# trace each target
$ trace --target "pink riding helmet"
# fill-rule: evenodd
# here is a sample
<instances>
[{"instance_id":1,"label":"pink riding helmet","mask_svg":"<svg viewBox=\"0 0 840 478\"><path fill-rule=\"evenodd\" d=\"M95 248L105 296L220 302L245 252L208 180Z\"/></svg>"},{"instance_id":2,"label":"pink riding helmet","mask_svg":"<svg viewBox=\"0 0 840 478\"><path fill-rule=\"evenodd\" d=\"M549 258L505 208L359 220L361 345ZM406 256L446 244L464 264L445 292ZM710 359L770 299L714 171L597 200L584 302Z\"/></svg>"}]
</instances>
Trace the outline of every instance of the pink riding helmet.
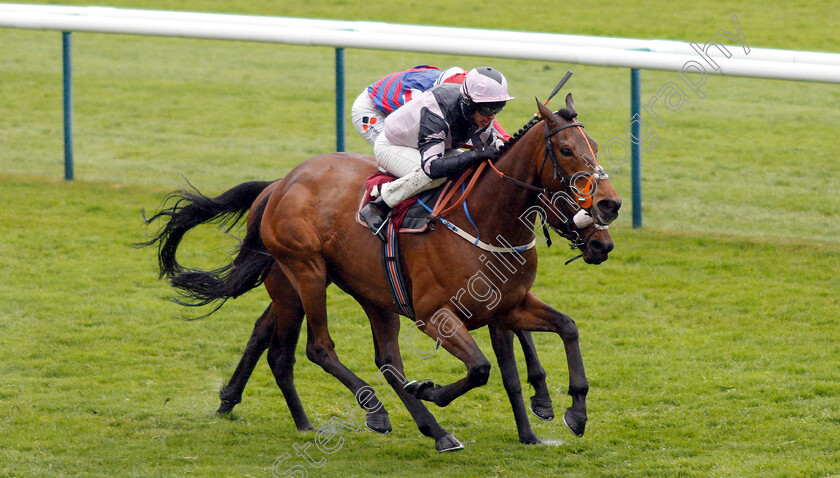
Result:
<instances>
[{"instance_id":1,"label":"pink riding helmet","mask_svg":"<svg viewBox=\"0 0 840 478\"><path fill-rule=\"evenodd\" d=\"M509 96L508 91L506 78L498 71L490 67L478 67L468 72L462 85L461 89L461 93L476 103L484 103L508 101L515 98Z\"/></svg>"}]
</instances>

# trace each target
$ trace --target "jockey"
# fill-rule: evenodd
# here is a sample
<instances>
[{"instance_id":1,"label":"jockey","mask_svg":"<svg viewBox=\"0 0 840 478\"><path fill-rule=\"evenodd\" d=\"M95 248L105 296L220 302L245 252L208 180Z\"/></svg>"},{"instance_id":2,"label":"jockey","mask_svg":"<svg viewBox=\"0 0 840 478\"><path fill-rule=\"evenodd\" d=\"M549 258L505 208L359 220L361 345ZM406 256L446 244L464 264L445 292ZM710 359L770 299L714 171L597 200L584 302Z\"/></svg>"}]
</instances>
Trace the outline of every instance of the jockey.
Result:
<instances>
[{"instance_id":1,"label":"jockey","mask_svg":"<svg viewBox=\"0 0 840 478\"><path fill-rule=\"evenodd\" d=\"M480 161L491 158L503 143L491 125L496 116L513 97L509 96L505 77L495 69L488 67L478 67L466 74L463 84L444 83L421 94L386 118L384 128L374 144L374 154L380 168L399 178L381 186L377 198L360 212L367 218L372 213L385 217L393 206L414 195L442 184L448 176L454 176ZM470 139L475 150L463 152L456 148Z\"/></svg>"},{"instance_id":2,"label":"jockey","mask_svg":"<svg viewBox=\"0 0 840 478\"><path fill-rule=\"evenodd\" d=\"M389 74L363 90L355 100L351 110L351 122L358 133L372 146L384 128L384 121L387 116L413 98L433 87L443 83L453 83L462 84L467 71L459 67L452 67L444 71L432 66L420 65L403 71ZM509 136L498 122L494 121L494 127L504 140L508 140Z\"/></svg>"}]
</instances>

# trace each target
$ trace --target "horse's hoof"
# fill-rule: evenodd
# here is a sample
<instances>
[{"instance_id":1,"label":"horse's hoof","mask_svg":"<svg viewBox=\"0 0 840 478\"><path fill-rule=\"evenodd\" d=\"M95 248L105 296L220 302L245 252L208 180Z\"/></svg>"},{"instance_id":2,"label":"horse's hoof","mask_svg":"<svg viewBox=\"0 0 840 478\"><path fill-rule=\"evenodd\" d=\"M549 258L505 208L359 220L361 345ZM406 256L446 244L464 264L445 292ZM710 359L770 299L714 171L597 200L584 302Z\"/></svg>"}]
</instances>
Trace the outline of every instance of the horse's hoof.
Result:
<instances>
[{"instance_id":1,"label":"horse's hoof","mask_svg":"<svg viewBox=\"0 0 840 478\"><path fill-rule=\"evenodd\" d=\"M521 443L529 445L536 445L545 443L534 434L532 432L530 435L526 436L520 436L519 440L520 440Z\"/></svg>"},{"instance_id":2,"label":"horse's hoof","mask_svg":"<svg viewBox=\"0 0 840 478\"><path fill-rule=\"evenodd\" d=\"M298 431L304 432L315 431L317 430L310 424L311 425L305 425L297 427Z\"/></svg>"},{"instance_id":3,"label":"horse's hoof","mask_svg":"<svg viewBox=\"0 0 840 478\"><path fill-rule=\"evenodd\" d=\"M440 453L462 450L464 446L460 441L451 434L446 434L446 435L436 440L435 449Z\"/></svg>"},{"instance_id":4,"label":"horse's hoof","mask_svg":"<svg viewBox=\"0 0 840 478\"><path fill-rule=\"evenodd\" d=\"M382 434L389 434L392 430L392 429L388 414L380 413L375 414L371 413L366 415L365 427L373 431Z\"/></svg>"},{"instance_id":5,"label":"horse's hoof","mask_svg":"<svg viewBox=\"0 0 840 478\"><path fill-rule=\"evenodd\" d=\"M550 421L554 419L555 415L551 401L544 401L536 399L536 397L531 397L530 408L532 414L541 420L546 421Z\"/></svg>"},{"instance_id":6,"label":"horse's hoof","mask_svg":"<svg viewBox=\"0 0 840 478\"><path fill-rule=\"evenodd\" d=\"M408 393L419 399L423 399L422 395L424 391L432 387L434 387L434 383L429 379L418 381L415 380L408 383L404 386L404 390Z\"/></svg>"},{"instance_id":7,"label":"horse's hoof","mask_svg":"<svg viewBox=\"0 0 840 478\"><path fill-rule=\"evenodd\" d=\"M239 403L239 401L222 400L220 405L216 412L217 414L226 415L230 413L233 409L235 405Z\"/></svg>"},{"instance_id":8,"label":"horse's hoof","mask_svg":"<svg viewBox=\"0 0 840 478\"><path fill-rule=\"evenodd\" d=\"M563 418L563 422L572 433L579 437L583 437L587 419L586 415L575 412L570 408L568 408L565 413Z\"/></svg>"}]
</instances>

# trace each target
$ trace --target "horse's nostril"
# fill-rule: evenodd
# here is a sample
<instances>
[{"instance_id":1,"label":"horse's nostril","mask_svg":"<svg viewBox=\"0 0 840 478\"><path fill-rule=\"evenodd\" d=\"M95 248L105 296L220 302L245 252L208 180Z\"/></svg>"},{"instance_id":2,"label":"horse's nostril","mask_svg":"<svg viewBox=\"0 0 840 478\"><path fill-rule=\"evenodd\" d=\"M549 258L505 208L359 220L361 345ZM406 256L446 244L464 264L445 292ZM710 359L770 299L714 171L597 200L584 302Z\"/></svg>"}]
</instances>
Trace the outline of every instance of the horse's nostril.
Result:
<instances>
[{"instance_id":1,"label":"horse's nostril","mask_svg":"<svg viewBox=\"0 0 840 478\"><path fill-rule=\"evenodd\" d=\"M617 201L610 199L603 199L598 202L598 208L604 216L615 218L618 214L618 210L620 209L621 203Z\"/></svg>"},{"instance_id":2,"label":"horse's nostril","mask_svg":"<svg viewBox=\"0 0 840 478\"><path fill-rule=\"evenodd\" d=\"M598 202L598 208L605 213L610 214L616 214L621 206L621 204L611 199L603 199Z\"/></svg>"},{"instance_id":3,"label":"horse's nostril","mask_svg":"<svg viewBox=\"0 0 840 478\"><path fill-rule=\"evenodd\" d=\"M611 241L594 240L589 244L589 248L595 255L605 255L609 253L613 249L614 245Z\"/></svg>"}]
</instances>

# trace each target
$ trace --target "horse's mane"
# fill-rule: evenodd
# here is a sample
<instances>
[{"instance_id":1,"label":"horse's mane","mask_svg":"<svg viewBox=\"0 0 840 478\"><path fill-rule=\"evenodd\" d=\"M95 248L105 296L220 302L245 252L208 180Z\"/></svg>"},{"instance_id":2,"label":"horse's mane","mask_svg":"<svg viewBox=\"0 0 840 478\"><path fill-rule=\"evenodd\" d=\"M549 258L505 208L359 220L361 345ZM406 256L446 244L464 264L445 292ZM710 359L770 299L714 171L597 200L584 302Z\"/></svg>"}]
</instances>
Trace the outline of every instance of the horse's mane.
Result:
<instances>
[{"instance_id":1,"label":"horse's mane","mask_svg":"<svg viewBox=\"0 0 840 478\"><path fill-rule=\"evenodd\" d=\"M541 121L541 117L537 115L531 118L518 132L513 135L509 141L503 144L496 154L496 158L499 157L511 148L534 126ZM555 112L566 120L571 121L577 116L577 113L565 108Z\"/></svg>"}]
</instances>

